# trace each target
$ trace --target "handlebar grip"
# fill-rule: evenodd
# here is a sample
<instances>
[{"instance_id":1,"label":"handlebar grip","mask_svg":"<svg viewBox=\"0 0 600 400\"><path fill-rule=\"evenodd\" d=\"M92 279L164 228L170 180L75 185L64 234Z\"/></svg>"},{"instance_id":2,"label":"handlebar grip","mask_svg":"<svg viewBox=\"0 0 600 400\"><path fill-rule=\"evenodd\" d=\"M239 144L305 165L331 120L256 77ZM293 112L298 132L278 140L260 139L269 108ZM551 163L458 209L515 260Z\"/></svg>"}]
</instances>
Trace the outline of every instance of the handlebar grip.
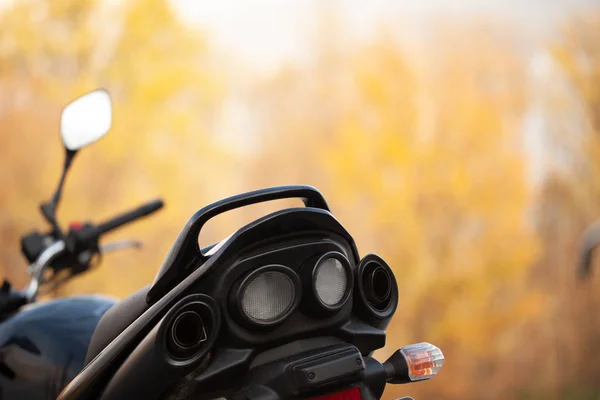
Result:
<instances>
[{"instance_id":1,"label":"handlebar grip","mask_svg":"<svg viewBox=\"0 0 600 400\"><path fill-rule=\"evenodd\" d=\"M131 222L137 219L148 215L162 208L164 204L162 200L157 199L139 207L139 208L126 212L111 219L110 220L100 224L97 226L99 234L103 234L115 229L123 225Z\"/></svg>"}]
</instances>

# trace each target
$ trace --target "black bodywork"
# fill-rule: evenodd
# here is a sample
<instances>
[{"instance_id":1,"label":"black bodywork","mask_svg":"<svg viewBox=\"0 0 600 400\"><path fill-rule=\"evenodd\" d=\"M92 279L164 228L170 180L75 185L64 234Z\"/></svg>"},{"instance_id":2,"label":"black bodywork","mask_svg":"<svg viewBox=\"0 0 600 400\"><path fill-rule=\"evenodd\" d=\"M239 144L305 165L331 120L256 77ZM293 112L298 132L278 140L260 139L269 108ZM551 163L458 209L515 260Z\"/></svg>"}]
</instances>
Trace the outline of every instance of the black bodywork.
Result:
<instances>
[{"instance_id":1,"label":"black bodywork","mask_svg":"<svg viewBox=\"0 0 600 400\"><path fill-rule=\"evenodd\" d=\"M99 296L78 296L32 305L9 318L0 325L0 399L54 400L67 383L77 375L84 366L84 362L89 342L96 327L103 314L117 302L113 299Z\"/></svg>"},{"instance_id":2,"label":"black bodywork","mask_svg":"<svg viewBox=\"0 0 600 400\"><path fill-rule=\"evenodd\" d=\"M307 186L287 186L256 191L223 200L200 210L189 220L167 256L152 286L147 291L146 304L122 332L113 332L115 337L64 390L59 399L151 399L166 398L181 389L183 381L189 398L257 398L282 399L301 398L353 386L360 387L363 399L379 398L392 371L370 357L371 352L385 345L385 330L397 307L398 297L397 286L390 269L380 257L369 255L361 259L352 237L332 215L323 196L314 188ZM268 265L282 265L296 272L301 279L302 295L297 308L281 323L271 327L249 326L236 314L236 300L241 281L251 272ZM352 294L339 310L327 313L311 304L310 290L304 278L317 258L330 251L340 254L348 260L354 279ZM225 211L259 202L292 197L302 198L306 207L281 210L248 224L217 245L201 250L197 239L202 226L211 218ZM192 354L179 354L170 347L168 336L174 319L186 310L193 310L202 316L207 337ZM362 273L374 263L384 268L391 276L389 301L374 307L365 296Z\"/></svg>"}]
</instances>

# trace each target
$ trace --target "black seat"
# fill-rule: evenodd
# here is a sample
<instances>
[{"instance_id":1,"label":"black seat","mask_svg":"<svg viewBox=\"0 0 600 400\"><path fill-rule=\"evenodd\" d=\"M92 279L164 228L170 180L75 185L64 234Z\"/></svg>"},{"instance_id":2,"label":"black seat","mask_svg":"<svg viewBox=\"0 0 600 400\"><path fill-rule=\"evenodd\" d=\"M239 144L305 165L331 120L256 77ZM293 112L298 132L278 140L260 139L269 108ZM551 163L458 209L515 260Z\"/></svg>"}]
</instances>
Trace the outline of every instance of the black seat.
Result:
<instances>
[{"instance_id":1,"label":"black seat","mask_svg":"<svg viewBox=\"0 0 600 400\"><path fill-rule=\"evenodd\" d=\"M90 362L109 344L125 329L147 310L149 307L146 301L146 297L151 285L147 285L133 294L112 306L101 318L92 336L88 349L85 362L86 366Z\"/></svg>"}]
</instances>

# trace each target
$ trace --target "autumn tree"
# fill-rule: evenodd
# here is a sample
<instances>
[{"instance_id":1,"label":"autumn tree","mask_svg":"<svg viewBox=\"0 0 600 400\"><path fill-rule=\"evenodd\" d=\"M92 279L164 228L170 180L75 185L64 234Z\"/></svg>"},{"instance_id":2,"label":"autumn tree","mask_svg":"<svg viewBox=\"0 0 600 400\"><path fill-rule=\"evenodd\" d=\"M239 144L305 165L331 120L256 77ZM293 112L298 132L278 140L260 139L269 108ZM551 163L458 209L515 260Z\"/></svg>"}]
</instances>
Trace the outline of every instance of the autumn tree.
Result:
<instances>
[{"instance_id":1,"label":"autumn tree","mask_svg":"<svg viewBox=\"0 0 600 400\"><path fill-rule=\"evenodd\" d=\"M254 180L263 185L297 182L315 184L331 202L334 213L355 237L361 253L377 252L390 262L397 275L401 296L400 307L388 331L389 344L379 357L383 358L402 344L425 340L440 344L447 353L448 370L426 385L409 389L413 394L443 394L444 398L495 398L516 393L519 376L508 372L525 334L523 326L539 314L542 296L527 288L526 277L538 251L533 230L525 218L529 197L520 128L526 100L524 63L514 51L513 38L475 26L471 30L441 27L430 51L429 68L422 70L410 62L395 42L385 35L358 50L347 51L341 42L315 51L316 57L307 68L288 68L254 94L263 117L263 150L253 171ZM386 396L399 396L403 391L395 387Z\"/></svg>"},{"instance_id":2,"label":"autumn tree","mask_svg":"<svg viewBox=\"0 0 600 400\"><path fill-rule=\"evenodd\" d=\"M361 253L378 252L395 270L400 290L400 305L388 332L388 346L377 355L381 359L403 344L427 340L442 347L448 361L437 379L425 384L389 388L385 398L406 394L451 398L592 398L599 370L591 355L598 349L597 283L582 286L574 281L574 264L581 231L600 214L599 164L600 54L597 13L575 19L549 47L547 57L556 75L532 88L530 67L522 32L495 26L491 21L459 25L432 23L426 43L415 54L399 45L392 29L365 43L352 43L338 20L325 13L317 21L314 48L305 63L291 63L264 81L248 75L244 88L234 91L224 83L224 71L239 78L244 65L218 65L203 34L182 24L167 0L133 0L125 2L24 0L3 7L0 29L0 148L1 215L0 228L5 250L0 253L0 271L20 287L27 279L18 243L21 234L44 225L36 207L50 196L58 178L63 156L58 133L60 109L75 97L100 86L109 89L114 101L113 130L104 138L76 157L58 213L62 223L87 217L96 222L156 196L165 196L167 207L157 215L106 239L140 237L147 245L139 252L124 252L107 256L102 267L76 280L57 294L98 292L123 296L150 282L181 227L195 210L207 203L241 191L282 184L307 183L323 191L337 217L355 237ZM530 155L524 148L524 135L533 105L548 123L542 135L551 146L542 150L552 166L540 182L530 180ZM245 222L274 208L264 206L227 216L205 230L204 244L221 238ZM229 112L239 131L213 124Z\"/></svg>"},{"instance_id":3,"label":"autumn tree","mask_svg":"<svg viewBox=\"0 0 600 400\"><path fill-rule=\"evenodd\" d=\"M600 36L597 31L600 15L598 8L587 14L574 16L564 21L558 37L549 43L547 50L540 62L544 66L538 70L535 106L546 121L541 134L544 140L541 150L545 156L546 172L539 185L535 211L536 225L545 251L535 270L536 281L552 293L547 307L549 312L543 324L552 326L550 333L551 339L545 345L548 356L546 371L554 371L544 379L563 396L596 396L600 389L596 379L600 371L600 363L590 355L600 350L600 320L597 315L600 298L597 284L593 281L582 283L576 270L584 230L600 216L600 87Z\"/></svg>"},{"instance_id":4,"label":"autumn tree","mask_svg":"<svg viewBox=\"0 0 600 400\"><path fill-rule=\"evenodd\" d=\"M37 205L49 197L58 179L63 156L58 133L60 109L74 98L98 87L108 88L113 100L113 127L107 136L77 156L66 184L63 200L58 212L61 222L86 218L98 221L158 196L165 197L167 208L157 216L129 227L110 238L129 237L141 238L147 246L140 252L125 252L108 256L101 268L78 279L74 290L66 286L64 293L104 292L123 296L151 281L169 247L188 217L205 203L216 198L210 189L220 182L210 171L227 165L225 153L208 132L222 88L218 76L211 65L211 52L201 33L183 25L167 0L129 1L113 4L100 1L18 1L3 10L0 33L1 111L3 157L0 161L3 187L7 188L0 196L0 206L4 210L2 228L6 251L1 252L0 264L4 274L20 287L26 280L24 263L19 253L18 237L29 229L44 227Z\"/></svg>"}]
</instances>

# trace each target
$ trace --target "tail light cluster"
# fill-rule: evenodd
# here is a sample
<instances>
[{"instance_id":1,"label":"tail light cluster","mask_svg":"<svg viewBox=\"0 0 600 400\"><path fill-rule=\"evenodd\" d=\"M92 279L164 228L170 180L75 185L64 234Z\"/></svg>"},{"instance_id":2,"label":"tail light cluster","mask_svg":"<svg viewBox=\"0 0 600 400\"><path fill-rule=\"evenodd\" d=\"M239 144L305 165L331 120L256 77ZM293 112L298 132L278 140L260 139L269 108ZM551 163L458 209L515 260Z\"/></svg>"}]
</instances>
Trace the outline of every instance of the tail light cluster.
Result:
<instances>
[{"instance_id":1,"label":"tail light cluster","mask_svg":"<svg viewBox=\"0 0 600 400\"><path fill-rule=\"evenodd\" d=\"M324 318L338 312L350 299L354 285L354 275L349 261L342 253L331 251L317 257L311 258L297 271L285 265L266 265L252 271L239 279L230 291L229 298L230 310L240 324L251 328L272 327L284 322L296 309L302 301L304 309L317 318Z\"/></svg>"},{"instance_id":2,"label":"tail light cluster","mask_svg":"<svg viewBox=\"0 0 600 400\"><path fill-rule=\"evenodd\" d=\"M238 322L244 326L258 328L275 326L286 320L301 304L304 310L316 317L326 317L334 315L343 308L353 294L356 311L362 319L379 328L385 328L397 308L398 300L398 288L393 272L384 260L373 254L365 256L354 271L347 257L338 252L332 251L310 259L297 271L283 265L266 265L252 271L239 279L230 291L229 298L230 309Z\"/></svg>"}]
</instances>

